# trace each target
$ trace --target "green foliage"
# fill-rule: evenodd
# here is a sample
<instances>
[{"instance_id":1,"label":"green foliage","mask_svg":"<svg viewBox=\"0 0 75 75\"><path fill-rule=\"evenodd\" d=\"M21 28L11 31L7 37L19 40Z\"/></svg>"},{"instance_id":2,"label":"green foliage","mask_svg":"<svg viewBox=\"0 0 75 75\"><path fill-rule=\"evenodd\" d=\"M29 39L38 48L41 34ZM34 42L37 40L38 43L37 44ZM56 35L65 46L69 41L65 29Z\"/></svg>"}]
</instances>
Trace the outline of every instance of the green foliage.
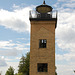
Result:
<instances>
[{"instance_id":1,"label":"green foliage","mask_svg":"<svg viewBox=\"0 0 75 75\"><path fill-rule=\"evenodd\" d=\"M10 66L6 72L6 74L4 75L14 75L14 68Z\"/></svg>"},{"instance_id":2,"label":"green foliage","mask_svg":"<svg viewBox=\"0 0 75 75\"><path fill-rule=\"evenodd\" d=\"M57 75L57 72L55 72L55 75Z\"/></svg>"},{"instance_id":3,"label":"green foliage","mask_svg":"<svg viewBox=\"0 0 75 75\"><path fill-rule=\"evenodd\" d=\"M56 69L57 69L55 65L55 75L57 75Z\"/></svg>"},{"instance_id":4,"label":"green foliage","mask_svg":"<svg viewBox=\"0 0 75 75\"><path fill-rule=\"evenodd\" d=\"M19 74L16 73L15 75L23 75L23 73L17 73Z\"/></svg>"},{"instance_id":5,"label":"green foliage","mask_svg":"<svg viewBox=\"0 0 75 75\"><path fill-rule=\"evenodd\" d=\"M10 66L7 71L5 75L29 75L29 71L30 61L30 54L29 51L26 55L26 57L24 56L22 56L20 60L19 64L18 68L19 66L18 73L14 74L14 70L13 67ZM57 75L56 68L55 66L55 75Z\"/></svg>"},{"instance_id":6,"label":"green foliage","mask_svg":"<svg viewBox=\"0 0 75 75\"><path fill-rule=\"evenodd\" d=\"M17 75L17 73L13 74L16 75Z\"/></svg>"},{"instance_id":7,"label":"green foliage","mask_svg":"<svg viewBox=\"0 0 75 75\"><path fill-rule=\"evenodd\" d=\"M18 65L19 68L18 73L23 73L23 75L26 75L24 74L29 75L29 71L30 59L30 53L27 53L25 58L25 56L21 56L23 57L20 59L19 67Z\"/></svg>"},{"instance_id":8,"label":"green foliage","mask_svg":"<svg viewBox=\"0 0 75 75\"><path fill-rule=\"evenodd\" d=\"M22 56L21 60L20 58L19 68L18 72L20 72L16 75L22 75L21 73L23 73L23 75L27 75L29 75L29 71L30 59L30 53L27 53L25 58L25 56ZM57 73L55 70L55 75L57 75ZM56 70L56 66L55 69Z\"/></svg>"}]
</instances>

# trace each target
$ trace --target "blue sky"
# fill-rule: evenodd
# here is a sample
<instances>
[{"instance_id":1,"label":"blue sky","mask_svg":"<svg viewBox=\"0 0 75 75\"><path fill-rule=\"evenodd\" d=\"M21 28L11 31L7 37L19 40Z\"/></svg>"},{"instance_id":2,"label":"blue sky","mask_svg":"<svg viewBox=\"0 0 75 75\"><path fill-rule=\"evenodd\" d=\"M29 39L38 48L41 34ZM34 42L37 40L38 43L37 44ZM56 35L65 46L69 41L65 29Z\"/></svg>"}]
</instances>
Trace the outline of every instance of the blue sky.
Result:
<instances>
[{"instance_id":1,"label":"blue sky","mask_svg":"<svg viewBox=\"0 0 75 75\"><path fill-rule=\"evenodd\" d=\"M29 15L29 11L35 9L35 8L37 5L41 5L43 2L43 0L39 1L41 0L0 0L0 71L2 71L2 75L5 75L5 73L9 66L13 66L15 69L15 73L17 72L19 61L23 53L25 55L26 53L30 51L30 26ZM54 8L52 9L58 10L58 20L57 27L55 32L56 34L54 35L56 35L55 39L56 55L55 53L56 57L56 61L57 71L58 75L72 75L74 74L73 71L75 68L75 37L75 19L74 21L75 17L75 0L46 0L46 4L50 5Z\"/></svg>"}]
</instances>

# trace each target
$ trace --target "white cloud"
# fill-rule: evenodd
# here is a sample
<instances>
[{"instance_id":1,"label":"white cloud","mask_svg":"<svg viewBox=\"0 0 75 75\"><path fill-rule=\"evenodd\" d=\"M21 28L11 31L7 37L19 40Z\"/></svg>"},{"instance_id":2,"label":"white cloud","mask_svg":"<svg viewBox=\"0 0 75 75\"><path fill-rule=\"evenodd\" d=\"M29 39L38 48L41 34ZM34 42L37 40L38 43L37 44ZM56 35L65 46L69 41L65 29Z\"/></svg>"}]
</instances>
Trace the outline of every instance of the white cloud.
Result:
<instances>
[{"instance_id":1,"label":"white cloud","mask_svg":"<svg viewBox=\"0 0 75 75\"><path fill-rule=\"evenodd\" d=\"M64 7L74 8L75 6L75 2L71 3L69 3L63 4L63 8Z\"/></svg>"},{"instance_id":2,"label":"white cloud","mask_svg":"<svg viewBox=\"0 0 75 75\"><path fill-rule=\"evenodd\" d=\"M18 38L16 39L23 40L28 40L25 38Z\"/></svg>"},{"instance_id":3,"label":"white cloud","mask_svg":"<svg viewBox=\"0 0 75 75\"><path fill-rule=\"evenodd\" d=\"M10 47L10 48L14 46L16 44L12 43L12 40L8 40L10 41L0 41L0 48L6 48Z\"/></svg>"},{"instance_id":4,"label":"white cloud","mask_svg":"<svg viewBox=\"0 0 75 75\"><path fill-rule=\"evenodd\" d=\"M58 39L56 41L59 47L59 48L66 49L66 48L69 49L67 48L71 49L74 48L75 50L75 23L74 19L75 17L74 13L75 12L71 13L66 12L68 13L65 12L63 13L59 13L58 17L59 15L58 20L58 25L56 31L56 36Z\"/></svg>"},{"instance_id":5,"label":"white cloud","mask_svg":"<svg viewBox=\"0 0 75 75\"><path fill-rule=\"evenodd\" d=\"M21 57L17 56L13 58L11 57L6 57L4 58L6 62L14 62L12 61L16 62L14 61L19 61ZM21 56L22 56L22 55L21 54Z\"/></svg>"},{"instance_id":6,"label":"white cloud","mask_svg":"<svg viewBox=\"0 0 75 75\"><path fill-rule=\"evenodd\" d=\"M0 55L5 56L16 56L21 53L23 52L18 50L14 48L12 49L4 50L0 50Z\"/></svg>"},{"instance_id":7,"label":"white cloud","mask_svg":"<svg viewBox=\"0 0 75 75\"><path fill-rule=\"evenodd\" d=\"M29 46L30 46L30 43L25 44Z\"/></svg>"},{"instance_id":8,"label":"white cloud","mask_svg":"<svg viewBox=\"0 0 75 75\"><path fill-rule=\"evenodd\" d=\"M29 50L29 47L26 46L29 46L29 43L25 44L27 43L23 43L19 42L20 43L17 42L15 43L11 40L7 41L0 41L0 55L5 56L19 56L17 55L22 54L22 51L25 51Z\"/></svg>"},{"instance_id":9,"label":"white cloud","mask_svg":"<svg viewBox=\"0 0 75 75\"><path fill-rule=\"evenodd\" d=\"M15 9L11 12L3 9L0 9L0 25L5 26L7 28L14 30L18 32L21 32L30 31L30 27L29 16L29 11L32 10L33 7L27 7L23 8L19 9L21 8L17 9ZM16 5L13 6L16 7Z\"/></svg>"},{"instance_id":10,"label":"white cloud","mask_svg":"<svg viewBox=\"0 0 75 75\"><path fill-rule=\"evenodd\" d=\"M74 70L74 66L72 65L57 65L57 71L58 75L61 75L59 74L64 75L64 74L67 75L74 75L74 71L73 73ZM75 65L75 64L74 63L74 65Z\"/></svg>"},{"instance_id":11,"label":"white cloud","mask_svg":"<svg viewBox=\"0 0 75 75\"><path fill-rule=\"evenodd\" d=\"M71 51L75 49L74 44L75 46L75 41L74 43L75 39L75 20L74 22L75 14L75 10L68 7L70 6L74 7L72 5L72 3L67 2L69 3L64 3L63 2L62 7L57 6L59 10L58 13L58 22L56 32L56 36L57 40L56 41L58 45L58 47L63 49L67 49ZM66 6L69 8L64 8ZM58 3L57 3L58 5L60 4ZM63 0L63 1L64 1L65 0ZM74 1L74 3L75 3L75 2Z\"/></svg>"},{"instance_id":12,"label":"white cloud","mask_svg":"<svg viewBox=\"0 0 75 75\"><path fill-rule=\"evenodd\" d=\"M13 8L16 9L20 8L20 6L18 6L14 4L13 3Z\"/></svg>"},{"instance_id":13,"label":"white cloud","mask_svg":"<svg viewBox=\"0 0 75 75\"><path fill-rule=\"evenodd\" d=\"M75 1L75 0L58 0L58 2L71 2Z\"/></svg>"},{"instance_id":14,"label":"white cloud","mask_svg":"<svg viewBox=\"0 0 75 75\"><path fill-rule=\"evenodd\" d=\"M60 11L62 10L63 11L64 10L68 12L73 12L75 8L75 0L58 0L56 4L53 5L55 8L56 9Z\"/></svg>"},{"instance_id":15,"label":"white cloud","mask_svg":"<svg viewBox=\"0 0 75 75\"><path fill-rule=\"evenodd\" d=\"M27 45L30 45L28 43L26 44L26 43L21 43L21 42L18 43L15 41L16 43L13 42L12 40L9 40L9 41L0 41L0 56L2 57L0 58L0 71L2 71L2 75L5 75L4 73L5 73L5 72L8 69L9 65L14 67L17 73L17 69L18 67L17 66L18 64L16 66L14 66L16 62L15 61L19 61L19 60L21 58L20 55L22 55L22 53L26 53L30 49L27 47ZM9 64L7 62L10 62ZM14 62L13 61L14 61ZM17 62L18 63L18 62ZM11 64L12 63L12 64ZM13 64L14 63L14 64Z\"/></svg>"},{"instance_id":16,"label":"white cloud","mask_svg":"<svg viewBox=\"0 0 75 75\"><path fill-rule=\"evenodd\" d=\"M19 62L7 62L8 66L12 66L15 70L15 74L16 73L18 72L18 68Z\"/></svg>"},{"instance_id":17,"label":"white cloud","mask_svg":"<svg viewBox=\"0 0 75 75\"><path fill-rule=\"evenodd\" d=\"M2 57L4 56L0 57L0 67L4 67L8 65L7 64L4 58Z\"/></svg>"},{"instance_id":18,"label":"white cloud","mask_svg":"<svg viewBox=\"0 0 75 75\"><path fill-rule=\"evenodd\" d=\"M0 75L5 75L6 72L11 65L15 70L15 74L16 73L18 72L18 68L19 62L7 62L7 66L5 67L0 67L0 71L3 73Z\"/></svg>"},{"instance_id":19,"label":"white cloud","mask_svg":"<svg viewBox=\"0 0 75 75\"><path fill-rule=\"evenodd\" d=\"M68 63L66 64L70 63L69 64L72 62L75 63L75 53L68 53L61 55L62 54L57 54L56 57L57 62L58 61L63 61L61 62L67 61ZM64 64L65 64L65 63L64 62Z\"/></svg>"},{"instance_id":20,"label":"white cloud","mask_svg":"<svg viewBox=\"0 0 75 75\"><path fill-rule=\"evenodd\" d=\"M30 28L29 15L29 10L32 10L33 6L31 7L19 8L19 6L14 5L13 8L17 8L12 11L12 12L7 10L1 9L0 10L0 25L6 27L4 28L8 28L14 30L18 32L26 32L26 31L30 32ZM18 67L18 63L20 62L12 62L13 61L21 59L19 58L21 57L17 57L23 53L21 52L26 50L27 53L27 49L28 50L30 49L25 46L30 45L28 43L26 44L23 43L22 45L22 43L18 41L15 43L11 40L8 41L0 41L0 56L2 56L2 58L0 58L0 71L2 71L2 75L5 75L5 73L9 66L13 66L15 68L15 72L16 74ZM22 38L22 40L27 40L23 38ZM13 56L13 58L10 57ZM7 62L8 61L9 61L11 62Z\"/></svg>"},{"instance_id":21,"label":"white cloud","mask_svg":"<svg viewBox=\"0 0 75 75\"><path fill-rule=\"evenodd\" d=\"M15 58L20 60L21 58L22 57L17 57Z\"/></svg>"},{"instance_id":22,"label":"white cloud","mask_svg":"<svg viewBox=\"0 0 75 75\"><path fill-rule=\"evenodd\" d=\"M58 19L56 31L56 43L58 47L59 49L61 49L56 51L60 51L56 53L56 63L58 75L61 75L59 74L64 75L64 74L67 75L73 75L74 74L73 70L75 70L75 65L74 67L75 63L75 0L58 0L58 1L54 6L57 10L58 8ZM61 53L62 52L64 53Z\"/></svg>"}]
</instances>

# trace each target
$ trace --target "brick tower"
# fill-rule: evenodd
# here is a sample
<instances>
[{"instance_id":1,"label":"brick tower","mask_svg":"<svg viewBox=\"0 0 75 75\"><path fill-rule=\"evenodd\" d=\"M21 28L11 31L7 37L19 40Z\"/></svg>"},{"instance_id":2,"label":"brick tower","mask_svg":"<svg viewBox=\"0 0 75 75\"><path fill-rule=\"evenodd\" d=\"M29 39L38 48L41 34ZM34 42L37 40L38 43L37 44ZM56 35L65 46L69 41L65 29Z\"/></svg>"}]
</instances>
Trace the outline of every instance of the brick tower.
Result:
<instances>
[{"instance_id":1,"label":"brick tower","mask_svg":"<svg viewBox=\"0 0 75 75\"><path fill-rule=\"evenodd\" d=\"M30 49L30 75L55 75L55 30L57 23L57 15L56 11L53 11L51 6L45 4L45 0L42 5L36 7L36 11L30 11L30 16L31 30L31 34Z\"/></svg>"}]
</instances>

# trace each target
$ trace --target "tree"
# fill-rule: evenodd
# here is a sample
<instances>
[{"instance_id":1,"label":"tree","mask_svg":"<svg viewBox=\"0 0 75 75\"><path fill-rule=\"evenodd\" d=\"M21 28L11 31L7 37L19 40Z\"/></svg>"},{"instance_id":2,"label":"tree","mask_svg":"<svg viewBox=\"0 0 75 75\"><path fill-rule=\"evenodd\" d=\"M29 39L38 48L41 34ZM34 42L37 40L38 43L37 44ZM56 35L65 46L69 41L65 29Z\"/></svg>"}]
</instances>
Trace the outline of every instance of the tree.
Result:
<instances>
[{"instance_id":1,"label":"tree","mask_svg":"<svg viewBox=\"0 0 75 75\"><path fill-rule=\"evenodd\" d=\"M57 69L55 65L55 75L57 75L56 69Z\"/></svg>"},{"instance_id":2,"label":"tree","mask_svg":"<svg viewBox=\"0 0 75 75\"><path fill-rule=\"evenodd\" d=\"M19 66L18 74L15 75L28 75L29 75L29 71L30 61L30 54L29 51L26 55L26 57L24 56L23 55L21 59L20 60L19 65L18 68ZM55 66L55 75L57 75L56 68ZM22 74L22 73L23 73L24 74Z\"/></svg>"},{"instance_id":3,"label":"tree","mask_svg":"<svg viewBox=\"0 0 75 75\"><path fill-rule=\"evenodd\" d=\"M6 74L4 75L14 75L14 68L10 66L6 72Z\"/></svg>"},{"instance_id":4,"label":"tree","mask_svg":"<svg viewBox=\"0 0 75 75\"><path fill-rule=\"evenodd\" d=\"M21 59L20 58L19 67L18 65L19 69L18 72L20 73L22 73L20 72L25 73L24 69L25 71L24 67L25 69L25 57L23 55Z\"/></svg>"},{"instance_id":5,"label":"tree","mask_svg":"<svg viewBox=\"0 0 75 75\"><path fill-rule=\"evenodd\" d=\"M13 74L16 75L17 75L17 73Z\"/></svg>"},{"instance_id":6,"label":"tree","mask_svg":"<svg viewBox=\"0 0 75 75\"><path fill-rule=\"evenodd\" d=\"M23 75L26 75L24 74L29 75L29 71L30 59L30 55L29 51L26 55L26 56L27 57L23 56L22 57L20 60L19 67L18 65L19 68L18 73L23 73Z\"/></svg>"},{"instance_id":7,"label":"tree","mask_svg":"<svg viewBox=\"0 0 75 75\"><path fill-rule=\"evenodd\" d=\"M17 73L14 75L23 75L23 73Z\"/></svg>"},{"instance_id":8,"label":"tree","mask_svg":"<svg viewBox=\"0 0 75 75\"><path fill-rule=\"evenodd\" d=\"M0 75L2 74L2 71L0 71Z\"/></svg>"}]
</instances>

